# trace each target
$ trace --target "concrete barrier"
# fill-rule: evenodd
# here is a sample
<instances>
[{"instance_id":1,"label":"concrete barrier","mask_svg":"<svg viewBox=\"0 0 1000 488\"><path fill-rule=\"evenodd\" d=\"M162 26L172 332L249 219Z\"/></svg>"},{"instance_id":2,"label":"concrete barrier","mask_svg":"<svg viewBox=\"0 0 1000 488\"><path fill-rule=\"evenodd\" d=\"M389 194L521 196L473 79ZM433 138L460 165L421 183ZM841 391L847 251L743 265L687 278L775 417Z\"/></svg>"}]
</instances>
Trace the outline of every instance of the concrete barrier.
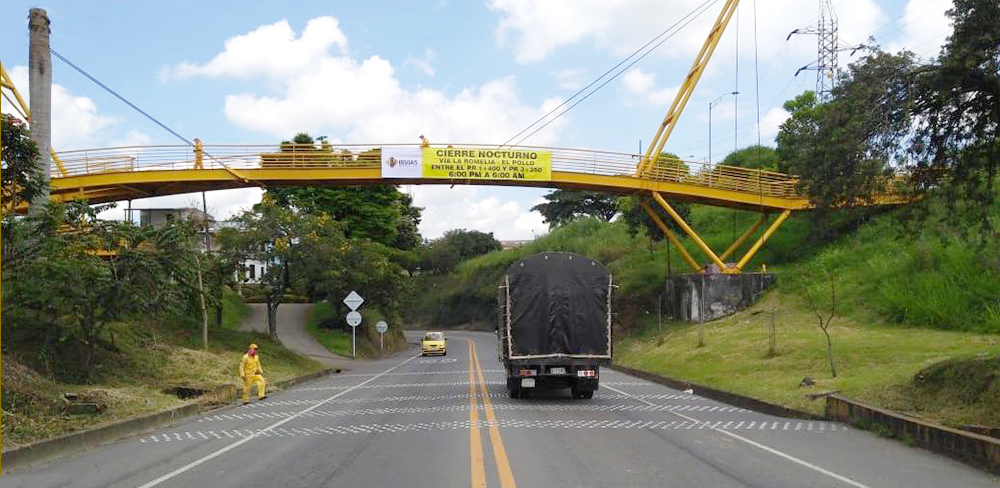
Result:
<instances>
[{"instance_id":1,"label":"concrete barrier","mask_svg":"<svg viewBox=\"0 0 1000 488\"><path fill-rule=\"evenodd\" d=\"M1000 439L952 428L855 402L836 395L827 396L826 415L829 419L870 427L877 425L891 430L893 436L925 448L989 470L1000 475Z\"/></svg>"},{"instance_id":2,"label":"concrete barrier","mask_svg":"<svg viewBox=\"0 0 1000 488\"><path fill-rule=\"evenodd\" d=\"M236 401L238 388L234 385L221 385L200 398L199 402L181 406L165 411L146 415L40 441L2 452L2 467L5 472L66 455L80 452L100 445L114 442L123 438L172 424L205 411L230 406ZM276 391L332 374L339 373L342 369L332 368L273 383Z\"/></svg>"},{"instance_id":3,"label":"concrete barrier","mask_svg":"<svg viewBox=\"0 0 1000 488\"><path fill-rule=\"evenodd\" d=\"M810 420L823 420L822 416L766 402L746 396L672 378L615 364L612 369L678 390L692 389L694 394L726 403L735 406L771 415L789 418L796 418Z\"/></svg>"}]
</instances>

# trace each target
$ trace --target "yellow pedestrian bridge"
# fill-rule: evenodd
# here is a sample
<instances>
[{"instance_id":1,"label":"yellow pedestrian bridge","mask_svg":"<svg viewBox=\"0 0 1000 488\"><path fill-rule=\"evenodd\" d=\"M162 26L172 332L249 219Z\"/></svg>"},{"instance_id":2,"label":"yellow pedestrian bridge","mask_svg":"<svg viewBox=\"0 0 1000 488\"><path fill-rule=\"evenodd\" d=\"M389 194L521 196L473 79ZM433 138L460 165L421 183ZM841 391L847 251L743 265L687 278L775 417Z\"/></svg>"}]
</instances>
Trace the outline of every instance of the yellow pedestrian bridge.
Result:
<instances>
[{"instance_id":1,"label":"yellow pedestrian bridge","mask_svg":"<svg viewBox=\"0 0 1000 488\"><path fill-rule=\"evenodd\" d=\"M696 162L661 159L655 162L640 176L636 171L641 155L593 150L528 147L504 148L513 151L545 151L551 153L551 180L423 178L389 179L382 177L381 148L406 148L419 149L420 145L339 145L338 146L286 145L265 145L146 146L80 150L59 152L51 174L52 200L61 201L87 199L91 204L193 192L256 186L267 187L304 186L343 186L365 184L468 184L541 187L601 191L624 194L651 191L660 193L669 200L690 201L719 206L769 212L806 209L810 206L808 198L797 191L797 178L780 173ZM496 146L462 144L461 148L496 149Z\"/></svg>"},{"instance_id":2,"label":"yellow pedestrian bridge","mask_svg":"<svg viewBox=\"0 0 1000 488\"><path fill-rule=\"evenodd\" d=\"M810 198L800 193L795 176L773 172L665 158L660 155L739 2L727 0L644 155L580 149L484 145L430 145L425 138L422 145L391 144L251 145L203 145L196 139L193 146L143 146L69 151L52 153L51 198L56 201L88 200L91 204L193 192L247 187L340 186L379 184L469 184L557 188L649 196L687 234L711 263L707 268L694 259L646 199L639 199L643 208L685 260L696 271L738 274L792 211L809 209ZM760 218L721 254L716 254L669 204L670 199L760 212ZM737 262L726 262L775 213L779 214ZM30 118L28 108L1 67L2 87L12 90L25 118ZM858 204L892 204L905 202L904 196L888 193Z\"/></svg>"},{"instance_id":3,"label":"yellow pedestrian bridge","mask_svg":"<svg viewBox=\"0 0 1000 488\"><path fill-rule=\"evenodd\" d=\"M679 225L710 261L708 269L696 261L646 200L641 204L690 266L697 272L711 271L738 274L792 211L809 209L811 201L797 189L798 178L782 173L664 158L644 160L642 155L595 150L531 147L503 147L504 151L521 154L543 154L549 158L544 179L491 178L481 173L469 178L451 178L446 174L427 177L428 170L414 177L390 178L383 172L382 152L440 154L498 151L498 146L462 144L459 151L449 151L454 146L345 144L341 145L202 145L199 141L194 147L175 145L122 147L58 152L51 174L51 198L56 201L87 200L94 204L184 193L248 187L339 186L382 184L465 184L538 187L598 191L621 194L649 195ZM670 199L761 212L761 218L721 254L716 254L668 203ZM726 262L774 213L780 213L738 262ZM903 203L902 197L886 194L875 200L879 204Z\"/></svg>"}]
</instances>

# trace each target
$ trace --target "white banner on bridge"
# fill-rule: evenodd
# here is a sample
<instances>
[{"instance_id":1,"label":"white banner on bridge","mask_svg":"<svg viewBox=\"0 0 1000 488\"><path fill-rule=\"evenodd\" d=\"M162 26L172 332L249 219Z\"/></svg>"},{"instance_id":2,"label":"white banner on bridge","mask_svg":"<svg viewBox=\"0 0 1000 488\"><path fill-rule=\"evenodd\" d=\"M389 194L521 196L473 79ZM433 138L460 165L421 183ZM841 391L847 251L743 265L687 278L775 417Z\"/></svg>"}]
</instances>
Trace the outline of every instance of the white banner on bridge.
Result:
<instances>
[{"instance_id":1,"label":"white banner on bridge","mask_svg":"<svg viewBox=\"0 0 1000 488\"><path fill-rule=\"evenodd\" d=\"M383 147L381 150L381 172L382 178L421 178L423 175L422 152L420 148L399 148Z\"/></svg>"}]
</instances>

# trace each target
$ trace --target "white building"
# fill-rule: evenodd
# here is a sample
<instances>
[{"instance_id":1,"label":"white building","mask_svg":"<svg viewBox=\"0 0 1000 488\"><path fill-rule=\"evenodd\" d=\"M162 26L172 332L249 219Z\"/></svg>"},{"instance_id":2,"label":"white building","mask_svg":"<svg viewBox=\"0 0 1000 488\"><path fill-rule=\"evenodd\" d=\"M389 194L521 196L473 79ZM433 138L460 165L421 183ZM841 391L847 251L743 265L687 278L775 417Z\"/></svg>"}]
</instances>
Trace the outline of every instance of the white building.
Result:
<instances>
[{"instance_id":1,"label":"white building","mask_svg":"<svg viewBox=\"0 0 1000 488\"><path fill-rule=\"evenodd\" d=\"M131 212L139 211L139 226L151 226L158 228L172 221L195 221L201 225L207 221L209 233L209 246L212 251L218 250L216 235L219 229L233 226L230 221L216 221L213 216L193 207L184 207L182 208L157 208L135 209ZM248 259L243 262L243 273L237 272L237 279L243 283L255 284L260 282L261 278L265 273L270 264L258 260ZM200 249L204 252L206 248L203 237L199 236ZM128 220L132 220L131 215Z\"/></svg>"}]
</instances>

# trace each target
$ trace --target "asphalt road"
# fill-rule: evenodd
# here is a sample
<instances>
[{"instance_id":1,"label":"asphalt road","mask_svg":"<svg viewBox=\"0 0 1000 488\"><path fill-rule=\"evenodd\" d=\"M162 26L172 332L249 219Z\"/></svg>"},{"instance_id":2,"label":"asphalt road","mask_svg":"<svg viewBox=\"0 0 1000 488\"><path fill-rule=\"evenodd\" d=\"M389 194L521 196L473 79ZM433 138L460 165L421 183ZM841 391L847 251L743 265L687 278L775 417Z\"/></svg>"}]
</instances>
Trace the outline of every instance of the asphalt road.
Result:
<instances>
[{"instance_id":1,"label":"asphalt road","mask_svg":"<svg viewBox=\"0 0 1000 488\"><path fill-rule=\"evenodd\" d=\"M309 357L328 367L347 369L355 369L357 363L348 358L344 358L332 353L326 349L309 334L306 327L307 318L313 304L287 303L278 306L276 316L278 340L287 348L298 353ZM267 311L266 304L248 304L249 313L240 325L239 329L267 333Z\"/></svg>"},{"instance_id":2,"label":"asphalt road","mask_svg":"<svg viewBox=\"0 0 1000 488\"><path fill-rule=\"evenodd\" d=\"M263 402L211 412L170 427L134 437L78 455L0 477L0 487L343 487L706 487L998 487L1000 480L950 459L834 423L790 420L747 411L603 369L600 389L592 400L572 400L565 391L517 401L507 398L492 334L456 331L450 335L448 356L422 359L415 349L389 359L369 362L351 372L332 376L272 395Z\"/></svg>"}]
</instances>

